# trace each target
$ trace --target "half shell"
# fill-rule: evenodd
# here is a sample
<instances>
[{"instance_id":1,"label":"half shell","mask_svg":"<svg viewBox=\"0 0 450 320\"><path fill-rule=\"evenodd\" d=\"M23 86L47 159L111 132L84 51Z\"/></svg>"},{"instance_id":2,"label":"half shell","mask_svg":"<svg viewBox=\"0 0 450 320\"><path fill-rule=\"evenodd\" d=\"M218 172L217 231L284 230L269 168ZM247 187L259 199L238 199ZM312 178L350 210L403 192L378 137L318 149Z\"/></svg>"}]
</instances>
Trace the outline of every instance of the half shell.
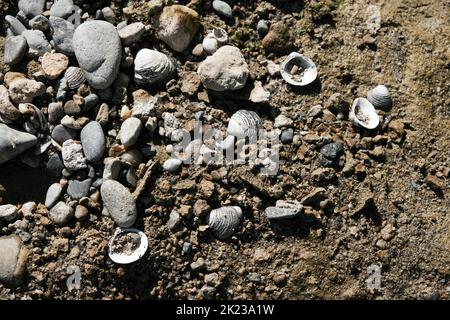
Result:
<instances>
[{"instance_id":1,"label":"half shell","mask_svg":"<svg viewBox=\"0 0 450 320\"><path fill-rule=\"evenodd\" d=\"M146 235L141 231L137 229L133 228L122 228L118 227L109 242L108 254L112 261L119 264L127 264L132 263L138 260L143 257L146 252L148 248L148 239ZM126 234L131 234L134 243L128 243L122 246L118 244L118 240L120 236L124 236Z\"/></svg>"},{"instance_id":2,"label":"half shell","mask_svg":"<svg viewBox=\"0 0 450 320\"><path fill-rule=\"evenodd\" d=\"M217 238L224 240L230 237L235 233L241 222L243 217L242 209L237 206L225 206L211 211L209 215L208 222L209 226Z\"/></svg>"},{"instance_id":3,"label":"half shell","mask_svg":"<svg viewBox=\"0 0 450 320\"><path fill-rule=\"evenodd\" d=\"M310 59L296 52L292 52L284 61L280 66L280 71L282 76L285 81L294 86L305 86L315 81L317 77L317 68L314 62Z\"/></svg>"},{"instance_id":4,"label":"half shell","mask_svg":"<svg viewBox=\"0 0 450 320\"><path fill-rule=\"evenodd\" d=\"M378 85L378 86L369 91L367 95L367 98L372 105L376 108L384 109L387 108L391 107L392 103L391 97L389 91L386 86L382 85Z\"/></svg>"},{"instance_id":5,"label":"half shell","mask_svg":"<svg viewBox=\"0 0 450 320\"><path fill-rule=\"evenodd\" d=\"M358 98L354 100L354 101L350 111L349 118L353 123L354 125L371 130L377 128L380 122L380 118L376 112L374 107L367 99L363 98Z\"/></svg>"},{"instance_id":6,"label":"half shell","mask_svg":"<svg viewBox=\"0 0 450 320\"><path fill-rule=\"evenodd\" d=\"M83 72L80 68L76 67L70 67L66 70L65 74L65 78L66 78L69 89L73 90L79 88L86 80L86 79Z\"/></svg>"},{"instance_id":7,"label":"half shell","mask_svg":"<svg viewBox=\"0 0 450 320\"><path fill-rule=\"evenodd\" d=\"M228 134L241 138L246 136L257 135L258 131L262 126L262 121L256 112L247 110L240 110L233 114L229 122L228 127Z\"/></svg>"},{"instance_id":8,"label":"half shell","mask_svg":"<svg viewBox=\"0 0 450 320\"><path fill-rule=\"evenodd\" d=\"M172 61L166 54L159 52L155 50L146 49L142 49L137 53L135 61L135 79L136 83L142 85L165 84L174 74L176 70L176 66Z\"/></svg>"}]
</instances>

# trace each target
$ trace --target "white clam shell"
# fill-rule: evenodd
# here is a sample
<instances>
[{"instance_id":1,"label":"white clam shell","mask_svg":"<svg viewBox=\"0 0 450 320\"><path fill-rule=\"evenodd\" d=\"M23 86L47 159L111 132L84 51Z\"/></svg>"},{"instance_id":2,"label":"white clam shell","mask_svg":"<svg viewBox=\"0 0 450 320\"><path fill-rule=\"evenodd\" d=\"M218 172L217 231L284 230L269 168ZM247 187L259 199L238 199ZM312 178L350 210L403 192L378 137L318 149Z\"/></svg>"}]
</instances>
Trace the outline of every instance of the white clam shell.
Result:
<instances>
[{"instance_id":1,"label":"white clam shell","mask_svg":"<svg viewBox=\"0 0 450 320\"><path fill-rule=\"evenodd\" d=\"M285 81L294 86L305 86L315 81L317 77L317 68L314 62L310 59L296 52L292 52L283 62L280 66L280 71L282 76ZM298 70L298 75L292 74L292 71L294 67Z\"/></svg>"},{"instance_id":2,"label":"white clam shell","mask_svg":"<svg viewBox=\"0 0 450 320\"><path fill-rule=\"evenodd\" d=\"M169 57L165 54L161 52L154 50L146 49L142 49L136 54L135 65L135 79L136 83L143 85L164 84L173 76L176 70L176 66Z\"/></svg>"},{"instance_id":3,"label":"white clam shell","mask_svg":"<svg viewBox=\"0 0 450 320\"><path fill-rule=\"evenodd\" d=\"M143 257L146 252L148 248L148 239L146 235L141 231L137 229L133 228L122 228L118 227L109 242L108 254L111 260L116 263L121 264L129 264L134 262L138 260ZM119 252L113 252L113 245L117 237L124 233L134 233L139 235L140 239L140 243L137 249L132 252L131 254L127 254Z\"/></svg>"},{"instance_id":4,"label":"white clam shell","mask_svg":"<svg viewBox=\"0 0 450 320\"><path fill-rule=\"evenodd\" d=\"M226 206L213 210L209 213L208 224L217 238L224 240L232 236L240 225L243 217L242 209L237 206Z\"/></svg>"},{"instance_id":5,"label":"white clam shell","mask_svg":"<svg viewBox=\"0 0 450 320\"><path fill-rule=\"evenodd\" d=\"M262 127L262 121L256 112L247 110L240 110L234 113L230 119L227 130L229 135L240 137L248 136L257 134L259 129Z\"/></svg>"},{"instance_id":6,"label":"white clam shell","mask_svg":"<svg viewBox=\"0 0 450 320\"><path fill-rule=\"evenodd\" d=\"M69 89L73 90L79 88L86 80L86 79L83 72L80 68L71 66L67 69L64 77L66 78Z\"/></svg>"},{"instance_id":7,"label":"white clam shell","mask_svg":"<svg viewBox=\"0 0 450 320\"><path fill-rule=\"evenodd\" d=\"M392 104L391 96L387 87L383 85L379 85L374 88L368 92L367 97L367 98L372 104L375 108L381 108L379 109L389 108Z\"/></svg>"},{"instance_id":8,"label":"white clam shell","mask_svg":"<svg viewBox=\"0 0 450 320\"><path fill-rule=\"evenodd\" d=\"M376 112L374 107L367 99L363 98L358 98L354 100L354 101L350 111L349 118L353 123L355 125L367 129L372 130L378 127L380 122L380 118Z\"/></svg>"}]
</instances>

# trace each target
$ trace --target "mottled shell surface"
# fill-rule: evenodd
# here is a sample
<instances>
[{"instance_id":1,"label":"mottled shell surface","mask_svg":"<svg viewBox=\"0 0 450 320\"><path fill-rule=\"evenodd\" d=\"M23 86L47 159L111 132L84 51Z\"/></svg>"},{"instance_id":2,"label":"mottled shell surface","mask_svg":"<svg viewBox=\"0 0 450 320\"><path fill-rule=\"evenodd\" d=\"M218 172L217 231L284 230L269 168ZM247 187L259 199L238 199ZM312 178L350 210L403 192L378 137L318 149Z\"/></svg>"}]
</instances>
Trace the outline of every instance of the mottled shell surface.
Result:
<instances>
[{"instance_id":1,"label":"mottled shell surface","mask_svg":"<svg viewBox=\"0 0 450 320\"><path fill-rule=\"evenodd\" d=\"M137 229L133 228L122 228L118 227L109 242L108 254L111 260L116 263L121 264L129 264L134 262L142 258L146 252L148 248L148 239L146 235L141 231ZM140 241L139 246L132 252L114 252L113 247L116 240L118 236L125 233L134 233L139 235Z\"/></svg>"},{"instance_id":2,"label":"mottled shell surface","mask_svg":"<svg viewBox=\"0 0 450 320\"><path fill-rule=\"evenodd\" d=\"M283 62L280 66L280 71L282 76L285 81L294 86L305 86L315 81L317 77L317 68L314 62L310 59L296 52L292 52Z\"/></svg>"},{"instance_id":3,"label":"mottled shell surface","mask_svg":"<svg viewBox=\"0 0 450 320\"><path fill-rule=\"evenodd\" d=\"M392 104L392 100L389 91L387 87L383 85L378 85L378 86L369 91L367 95L367 98L372 105L376 108L385 109L385 108L389 108Z\"/></svg>"},{"instance_id":4,"label":"mottled shell surface","mask_svg":"<svg viewBox=\"0 0 450 320\"><path fill-rule=\"evenodd\" d=\"M174 74L176 70L176 66L168 56L163 53L159 52L155 50L145 49L141 49L138 53L135 60L135 79L136 83L142 85L165 84Z\"/></svg>"},{"instance_id":5,"label":"mottled shell surface","mask_svg":"<svg viewBox=\"0 0 450 320\"><path fill-rule=\"evenodd\" d=\"M367 129L372 130L378 127L380 122L380 118L376 112L374 107L367 99L363 98L358 98L354 100L354 101L350 111L349 118L353 123L355 125Z\"/></svg>"},{"instance_id":6,"label":"mottled shell surface","mask_svg":"<svg viewBox=\"0 0 450 320\"><path fill-rule=\"evenodd\" d=\"M256 112L247 110L240 110L233 114L229 122L228 127L228 134L238 137L242 137L257 134L258 130L262 127L262 121Z\"/></svg>"},{"instance_id":7,"label":"mottled shell surface","mask_svg":"<svg viewBox=\"0 0 450 320\"><path fill-rule=\"evenodd\" d=\"M216 237L222 240L227 239L232 236L240 225L243 217L242 208L235 206L226 206L211 211L209 215L209 226L212 230Z\"/></svg>"},{"instance_id":8,"label":"mottled shell surface","mask_svg":"<svg viewBox=\"0 0 450 320\"><path fill-rule=\"evenodd\" d=\"M66 78L69 89L73 90L79 88L86 80L86 79L83 72L80 68L76 67L70 67L66 70L65 74L65 78Z\"/></svg>"}]
</instances>

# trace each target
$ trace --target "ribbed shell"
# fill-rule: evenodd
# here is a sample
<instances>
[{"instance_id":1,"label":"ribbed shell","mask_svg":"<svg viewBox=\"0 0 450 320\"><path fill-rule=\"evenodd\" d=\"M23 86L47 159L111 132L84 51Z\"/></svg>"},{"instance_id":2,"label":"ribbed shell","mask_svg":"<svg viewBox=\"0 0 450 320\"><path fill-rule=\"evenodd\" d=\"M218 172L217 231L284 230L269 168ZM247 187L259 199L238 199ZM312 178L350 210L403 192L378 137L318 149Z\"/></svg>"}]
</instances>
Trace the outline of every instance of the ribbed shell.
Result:
<instances>
[{"instance_id":1,"label":"ribbed shell","mask_svg":"<svg viewBox=\"0 0 450 320\"><path fill-rule=\"evenodd\" d=\"M229 122L228 127L228 134L238 137L248 136L251 134L256 134L258 130L262 127L262 121L256 112L247 110L240 110L233 114Z\"/></svg>"},{"instance_id":2,"label":"ribbed shell","mask_svg":"<svg viewBox=\"0 0 450 320\"><path fill-rule=\"evenodd\" d=\"M367 98L372 104L375 108L381 108L379 109L389 108L392 104L391 96L390 95L389 91L386 86L382 85L378 85L378 86L369 91L367 95Z\"/></svg>"},{"instance_id":3,"label":"ribbed shell","mask_svg":"<svg viewBox=\"0 0 450 320\"><path fill-rule=\"evenodd\" d=\"M141 49L138 53L135 60L135 79L136 83L142 85L165 84L174 74L176 70L176 66L168 56L163 53L159 52L155 50L145 49Z\"/></svg>"},{"instance_id":4,"label":"ribbed shell","mask_svg":"<svg viewBox=\"0 0 450 320\"><path fill-rule=\"evenodd\" d=\"M380 122L380 119L374 107L367 99L363 98L358 98L354 100L354 101L350 111L349 118L353 123L355 125L367 129L371 130L377 128Z\"/></svg>"},{"instance_id":5,"label":"ribbed shell","mask_svg":"<svg viewBox=\"0 0 450 320\"><path fill-rule=\"evenodd\" d=\"M82 70L80 68L76 67L70 67L66 70L65 75L66 80L67 78L67 82L69 89L73 90L79 88L86 80Z\"/></svg>"},{"instance_id":6,"label":"ribbed shell","mask_svg":"<svg viewBox=\"0 0 450 320\"><path fill-rule=\"evenodd\" d=\"M297 86L305 86L315 81L317 77L317 68L314 62L310 59L296 52L292 52L284 61L280 66L280 71L282 76L285 81L292 85ZM301 71L302 73L300 80L296 79L291 75L290 71L294 65L300 66L303 70Z\"/></svg>"},{"instance_id":7,"label":"ribbed shell","mask_svg":"<svg viewBox=\"0 0 450 320\"><path fill-rule=\"evenodd\" d=\"M240 225L243 216L242 209L236 206L226 206L211 211L209 216L209 220L208 224L217 238L224 240L232 236Z\"/></svg>"}]
</instances>

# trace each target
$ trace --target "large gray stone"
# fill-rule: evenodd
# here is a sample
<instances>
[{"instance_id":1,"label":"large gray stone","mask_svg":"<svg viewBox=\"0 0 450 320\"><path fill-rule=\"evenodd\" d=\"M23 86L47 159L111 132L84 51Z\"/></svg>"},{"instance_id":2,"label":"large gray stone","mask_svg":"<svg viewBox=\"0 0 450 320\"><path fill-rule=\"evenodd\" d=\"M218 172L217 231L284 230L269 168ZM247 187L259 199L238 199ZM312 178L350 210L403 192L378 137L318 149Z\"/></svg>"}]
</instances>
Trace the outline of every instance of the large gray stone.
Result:
<instances>
[{"instance_id":1,"label":"large gray stone","mask_svg":"<svg viewBox=\"0 0 450 320\"><path fill-rule=\"evenodd\" d=\"M26 32L26 27L16 18L10 15L6 15L8 16L5 16L5 20L9 25L10 26L9 30L15 35L21 35L25 30Z\"/></svg>"},{"instance_id":2,"label":"large gray stone","mask_svg":"<svg viewBox=\"0 0 450 320\"><path fill-rule=\"evenodd\" d=\"M73 12L74 8L74 4L72 0L56 0L52 6L50 10L50 15L53 16L63 18L67 18Z\"/></svg>"},{"instance_id":3,"label":"large gray stone","mask_svg":"<svg viewBox=\"0 0 450 320\"><path fill-rule=\"evenodd\" d=\"M45 5L46 0L19 0L18 5L19 10L23 11L27 16L28 17L34 17L43 13Z\"/></svg>"},{"instance_id":4,"label":"large gray stone","mask_svg":"<svg viewBox=\"0 0 450 320\"><path fill-rule=\"evenodd\" d=\"M113 180L106 180L101 187L101 194L103 203L112 219L115 221L118 226L123 227L131 227L134 223L137 217L137 210L136 206L135 201L128 189L118 182Z\"/></svg>"},{"instance_id":5,"label":"large gray stone","mask_svg":"<svg viewBox=\"0 0 450 320\"><path fill-rule=\"evenodd\" d=\"M26 53L28 48L27 42L25 37L21 35L17 35L19 36L8 37L5 42L4 53L4 63L11 65L14 65L18 63L22 60Z\"/></svg>"},{"instance_id":6,"label":"large gray stone","mask_svg":"<svg viewBox=\"0 0 450 320\"><path fill-rule=\"evenodd\" d=\"M0 164L1 164L16 157L25 151L32 147L37 143L37 139L34 135L14 129L4 124L0 124Z\"/></svg>"},{"instance_id":7,"label":"large gray stone","mask_svg":"<svg viewBox=\"0 0 450 320\"><path fill-rule=\"evenodd\" d=\"M50 44L46 38L43 32L39 30L26 30L22 32L22 35L26 38L29 49L29 50L28 54L33 57L36 57L43 56L46 52L50 52L52 48Z\"/></svg>"},{"instance_id":8,"label":"large gray stone","mask_svg":"<svg viewBox=\"0 0 450 320\"><path fill-rule=\"evenodd\" d=\"M122 52L122 47L120 38L116 29L112 24L104 21L87 21L79 26L75 31L73 39L73 44L75 52L80 68L84 71L86 78L90 85L96 89L105 89L111 86L115 79L118 73L120 65Z\"/></svg>"},{"instance_id":9,"label":"large gray stone","mask_svg":"<svg viewBox=\"0 0 450 320\"><path fill-rule=\"evenodd\" d=\"M55 126L51 134L52 138L60 144L62 144L66 141L71 139L75 139L77 136L77 131L74 130L66 127L60 124L60 125Z\"/></svg>"},{"instance_id":10,"label":"large gray stone","mask_svg":"<svg viewBox=\"0 0 450 320\"><path fill-rule=\"evenodd\" d=\"M12 236L0 237L0 282L13 287L19 286L23 280L24 275L26 270L28 251L24 246L23 248L23 243L19 236L13 235Z\"/></svg>"},{"instance_id":11,"label":"large gray stone","mask_svg":"<svg viewBox=\"0 0 450 320\"><path fill-rule=\"evenodd\" d=\"M75 30L75 26L71 23L62 18L56 17L51 16L49 21L53 32L52 38L53 40L53 45L56 50L66 55L72 56L74 55L73 42L73 38Z\"/></svg>"},{"instance_id":12,"label":"large gray stone","mask_svg":"<svg viewBox=\"0 0 450 320\"><path fill-rule=\"evenodd\" d=\"M96 162L102 157L105 150L106 140L101 126L97 121L92 121L83 128L80 136L84 154L87 160L92 162Z\"/></svg>"}]
</instances>

